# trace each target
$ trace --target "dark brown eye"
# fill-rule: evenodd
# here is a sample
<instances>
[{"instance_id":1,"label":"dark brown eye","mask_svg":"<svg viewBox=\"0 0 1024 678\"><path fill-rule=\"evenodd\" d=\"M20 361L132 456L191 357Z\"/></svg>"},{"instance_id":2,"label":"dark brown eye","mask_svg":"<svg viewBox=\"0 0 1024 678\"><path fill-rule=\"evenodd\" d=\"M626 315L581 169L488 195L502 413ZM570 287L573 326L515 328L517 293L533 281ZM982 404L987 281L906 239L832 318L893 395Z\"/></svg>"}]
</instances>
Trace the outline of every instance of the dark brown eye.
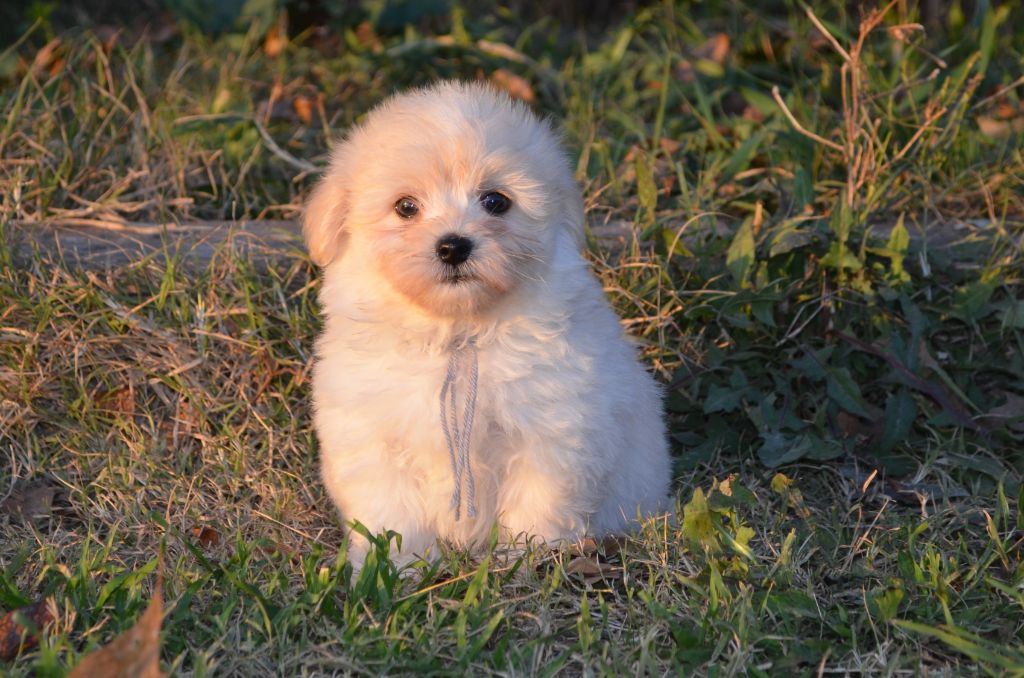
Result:
<instances>
[{"instance_id":1,"label":"dark brown eye","mask_svg":"<svg viewBox=\"0 0 1024 678\"><path fill-rule=\"evenodd\" d=\"M419 211L419 205L411 198L406 196L399 199L394 205L394 209L397 214L404 219L410 219L417 215Z\"/></svg>"},{"instance_id":2,"label":"dark brown eye","mask_svg":"<svg viewBox=\"0 0 1024 678\"><path fill-rule=\"evenodd\" d=\"M486 212L492 215L499 215L508 211L512 204L510 199L502 193L492 191L484 194L480 197L480 203Z\"/></svg>"}]
</instances>

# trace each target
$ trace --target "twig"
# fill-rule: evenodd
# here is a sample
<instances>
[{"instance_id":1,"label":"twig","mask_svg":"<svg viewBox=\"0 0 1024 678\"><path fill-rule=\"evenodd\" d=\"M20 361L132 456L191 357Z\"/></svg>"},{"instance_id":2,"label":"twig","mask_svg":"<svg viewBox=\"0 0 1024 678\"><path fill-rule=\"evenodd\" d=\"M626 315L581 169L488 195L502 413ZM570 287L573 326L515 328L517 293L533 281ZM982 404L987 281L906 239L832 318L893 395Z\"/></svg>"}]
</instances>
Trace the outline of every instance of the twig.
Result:
<instances>
[{"instance_id":1,"label":"twig","mask_svg":"<svg viewBox=\"0 0 1024 678\"><path fill-rule=\"evenodd\" d=\"M317 173L322 170L313 164L295 157L283 149L275 142L266 129L259 121L254 118L251 121L257 129L268 149L282 160L296 168L306 172Z\"/></svg>"},{"instance_id":2,"label":"twig","mask_svg":"<svg viewBox=\"0 0 1024 678\"><path fill-rule=\"evenodd\" d=\"M911 138L890 161L886 165L890 166L900 160L918 140L926 130L930 128L933 123L946 113L947 107L942 107L930 115L924 124L919 127Z\"/></svg>"},{"instance_id":3,"label":"twig","mask_svg":"<svg viewBox=\"0 0 1024 678\"><path fill-rule=\"evenodd\" d=\"M869 353L886 361L901 377L904 384L926 395L941 407L960 426L973 430L979 430L978 426L960 404L954 400L940 387L936 384L917 376L897 357L875 346L843 332L835 332L836 336L862 351Z\"/></svg>"},{"instance_id":4,"label":"twig","mask_svg":"<svg viewBox=\"0 0 1024 678\"><path fill-rule=\"evenodd\" d=\"M816 16L810 7L806 7L805 12L808 17L818 30L832 45L847 62L851 62L851 56L839 43L837 39L829 32Z\"/></svg>"},{"instance_id":5,"label":"twig","mask_svg":"<svg viewBox=\"0 0 1024 678\"><path fill-rule=\"evenodd\" d=\"M786 105L781 96L778 86L772 86L772 95L793 127L800 133L820 143L840 152L844 152L844 148L837 143L820 136L804 128L796 119Z\"/></svg>"},{"instance_id":6,"label":"twig","mask_svg":"<svg viewBox=\"0 0 1024 678\"><path fill-rule=\"evenodd\" d=\"M991 95L980 100L973 105L970 110L972 111L982 106L992 100L999 97L1017 86L1024 85L1024 74L1011 83L1001 88Z\"/></svg>"}]
</instances>

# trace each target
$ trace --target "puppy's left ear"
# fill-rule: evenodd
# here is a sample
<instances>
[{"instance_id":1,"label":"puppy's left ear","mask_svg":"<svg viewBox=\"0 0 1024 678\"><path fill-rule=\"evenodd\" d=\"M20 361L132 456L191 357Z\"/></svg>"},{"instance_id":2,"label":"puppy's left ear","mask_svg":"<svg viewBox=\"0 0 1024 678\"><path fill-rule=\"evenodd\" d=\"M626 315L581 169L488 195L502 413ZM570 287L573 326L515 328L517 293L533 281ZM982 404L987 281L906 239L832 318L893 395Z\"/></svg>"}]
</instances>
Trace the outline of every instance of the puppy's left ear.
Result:
<instances>
[{"instance_id":1,"label":"puppy's left ear","mask_svg":"<svg viewBox=\"0 0 1024 678\"><path fill-rule=\"evenodd\" d=\"M348 195L342 179L336 175L328 174L321 179L314 189L306 205L303 221L303 232L311 258L317 265L326 266L340 255L347 239L346 224Z\"/></svg>"}]
</instances>

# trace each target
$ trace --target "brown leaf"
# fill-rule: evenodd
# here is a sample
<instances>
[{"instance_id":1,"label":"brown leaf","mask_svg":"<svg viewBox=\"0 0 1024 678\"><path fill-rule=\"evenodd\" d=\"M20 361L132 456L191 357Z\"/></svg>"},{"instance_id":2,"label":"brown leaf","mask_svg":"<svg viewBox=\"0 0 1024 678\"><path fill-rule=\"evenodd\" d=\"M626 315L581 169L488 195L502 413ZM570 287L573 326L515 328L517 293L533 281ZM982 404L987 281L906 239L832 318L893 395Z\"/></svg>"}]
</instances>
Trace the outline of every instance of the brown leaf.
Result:
<instances>
[{"instance_id":1,"label":"brown leaf","mask_svg":"<svg viewBox=\"0 0 1024 678\"><path fill-rule=\"evenodd\" d=\"M176 405L176 414L171 421L165 420L159 423L159 429L166 439L174 445L184 436L191 436L199 426L202 420L202 414L198 407L189 400L183 396L178 398Z\"/></svg>"},{"instance_id":2,"label":"brown leaf","mask_svg":"<svg viewBox=\"0 0 1024 678\"><path fill-rule=\"evenodd\" d=\"M271 58L277 57L285 47L288 41L285 33L279 25L275 24L268 31L265 37L264 44L264 51L267 56Z\"/></svg>"},{"instance_id":3,"label":"brown leaf","mask_svg":"<svg viewBox=\"0 0 1024 678\"><path fill-rule=\"evenodd\" d=\"M102 42L104 53L110 55L116 45L117 45L121 29L110 25L101 25L95 28L96 37Z\"/></svg>"},{"instance_id":4,"label":"brown leaf","mask_svg":"<svg viewBox=\"0 0 1024 678\"><path fill-rule=\"evenodd\" d=\"M659 145L662 151L668 154L675 154L679 150L681 146L680 142L668 138L662 137L659 141Z\"/></svg>"},{"instance_id":5,"label":"brown leaf","mask_svg":"<svg viewBox=\"0 0 1024 678\"><path fill-rule=\"evenodd\" d=\"M924 28L921 24L915 23L910 23L885 27L890 36L898 41L903 42L907 41L912 35L918 32L924 32Z\"/></svg>"},{"instance_id":6,"label":"brown leaf","mask_svg":"<svg viewBox=\"0 0 1024 678\"><path fill-rule=\"evenodd\" d=\"M592 537L586 537L574 543L571 550L574 556L601 556L605 558L610 558L616 556L621 550L623 543L623 538L611 535L605 537L599 542Z\"/></svg>"},{"instance_id":7,"label":"brown leaf","mask_svg":"<svg viewBox=\"0 0 1024 678\"><path fill-rule=\"evenodd\" d=\"M576 555L587 556L591 556L597 553L598 549L598 544L594 538L590 537L587 537L572 544L572 552Z\"/></svg>"},{"instance_id":8,"label":"brown leaf","mask_svg":"<svg viewBox=\"0 0 1024 678\"><path fill-rule=\"evenodd\" d=\"M24 607L9 612L0 619L0 660L8 661L16 657L21 651L31 649L38 644L41 632L48 626L54 624L58 618L56 601L50 597ZM29 627L22 624L28 621Z\"/></svg>"},{"instance_id":9,"label":"brown leaf","mask_svg":"<svg viewBox=\"0 0 1024 678\"><path fill-rule=\"evenodd\" d=\"M603 538L602 543L602 553L607 558L613 557L619 554L625 542L625 538L612 535L610 535Z\"/></svg>"},{"instance_id":10,"label":"brown leaf","mask_svg":"<svg viewBox=\"0 0 1024 678\"><path fill-rule=\"evenodd\" d=\"M1019 134L1024 133L1024 117L1015 118L1010 120L1001 120L994 117L986 116L978 116L976 119L979 129L983 135L997 139L1005 139L1010 137L1015 134Z\"/></svg>"},{"instance_id":11,"label":"brown leaf","mask_svg":"<svg viewBox=\"0 0 1024 678\"><path fill-rule=\"evenodd\" d=\"M382 44L379 38L375 32L372 23L368 21L364 21L357 26L354 32L355 36L359 43L365 47L375 50L380 49Z\"/></svg>"},{"instance_id":12,"label":"brown leaf","mask_svg":"<svg viewBox=\"0 0 1024 678\"><path fill-rule=\"evenodd\" d=\"M530 104L534 103L536 99L534 91L528 81L524 78L504 69L497 69L490 76L492 82L511 96Z\"/></svg>"},{"instance_id":13,"label":"brown leaf","mask_svg":"<svg viewBox=\"0 0 1024 678\"><path fill-rule=\"evenodd\" d=\"M994 427L1004 427L1016 432L1024 432L1024 397L1009 392L1004 393L1006 400L1003 404L991 410L983 416Z\"/></svg>"},{"instance_id":14,"label":"brown leaf","mask_svg":"<svg viewBox=\"0 0 1024 678\"><path fill-rule=\"evenodd\" d=\"M128 386L108 391L104 391L97 394L94 398L94 402L97 408L103 411L122 415L128 418L132 417L135 412L135 406L134 391L130 382Z\"/></svg>"},{"instance_id":15,"label":"brown leaf","mask_svg":"<svg viewBox=\"0 0 1024 678\"><path fill-rule=\"evenodd\" d=\"M859 443L870 440L879 435L878 419L873 423L869 423L854 415L841 410L835 417L835 421L836 427L841 434L843 438L851 438Z\"/></svg>"},{"instance_id":16,"label":"brown leaf","mask_svg":"<svg viewBox=\"0 0 1024 678\"><path fill-rule=\"evenodd\" d=\"M623 568L607 563L600 562L596 557L577 557L572 560L566 568L567 574L580 574L585 583L591 584L602 580L622 578L623 574Z\"/></svg>"},{"instance_id":17,"label":"brown leaf","mask_svg":"<svg viewBox=\"0 0 1024 678\"><path fill-rule=\"evenodd\" d=\"M159 639L162 611L161 586L159 579L152 598L146 610L135 625L121 634L107 645L86 656L69 674L69 678L162 678L166 675L160 670L160 646Z\"/></svg>"},{"instance_id":18,"label":"brown leaf","mask_svg":"<svg viewBox=\"0 0 1024 678\"><path fill-rule=\"evenodd\" d=\"M62 488L50 479L40 478L31 481L19 482L11 493L0 505L0 514L6 514L19 519L25 523L36 519L50 517L54 498Z\"/></svg>"},{"instance_id":19,"label":"brown leaf","mask_svg":"<svg viewBox=\"0 0 1024 678\"><path fill-rule=\"evenodd\" d=\"M35 72L52 69L54 65L59 59L55 53L62 43L60 38L54 38L41 48L36 54L33 60L32 69Z\"/></svg>"},{"instance_id":20,"label":"brown leaf","mask_svg":"<svg viewBox=\"0 0 1024 678\"><path fill-rule=\"evenodd\" d=\"M192 536L195 538L199 545L205 548L211 548L217 546L220 540L220 533L216 530L207 526L197 526L192 528Z\"/></svg>"},{"instance_id":21,"label":"brown leaf","mask_svg":"<svg viewBox=\"0 0 1024 678\"><path fill-rule=\"evenodd\" d=\"M729 36L724 33L718 33L708 38L702 46L695 51L695 56L713 61L719 65L723 65L729 53L730 41Z\"/></svg>"},{"instance_id":22,"label":"brown leaf","mask_svg":"<svg viewBox=\"0 0 1024 678\"><path fill-rule=\"evenodd\" d=\"M313 107L313 103L308 97L301 95L297 95L292 102L292 106L295 113L302 122L306 125L310 125L312 121Z\"/></svg>"}]
</instances>

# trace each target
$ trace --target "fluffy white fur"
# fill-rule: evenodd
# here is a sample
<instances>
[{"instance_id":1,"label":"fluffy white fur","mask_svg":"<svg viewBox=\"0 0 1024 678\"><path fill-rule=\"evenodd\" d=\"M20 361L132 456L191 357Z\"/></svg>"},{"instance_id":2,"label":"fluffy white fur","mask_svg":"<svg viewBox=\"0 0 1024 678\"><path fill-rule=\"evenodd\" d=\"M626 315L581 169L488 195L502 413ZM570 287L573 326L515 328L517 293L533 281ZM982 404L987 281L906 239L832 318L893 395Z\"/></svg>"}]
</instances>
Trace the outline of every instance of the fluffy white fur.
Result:
<instances>
[{"instance_id":1,"label":"fluffy white fur","mask_svg":"<svg viewBox=\"0 0 1024 678\"><path fill-rule=\"evenodd\" d=\"M671 474L658 387L642 367L580 252L583 217L581 198L559 141L548 125L508 97L478 85L448 82L395 96L375 109L339 146L306 208L304 231L313 260L325 268L320 301L326 325L317 343L313 387L315 427L320 441L323 482L345 519L360 521L372 531L392 529L403 535L401 560L424 552L439 539L468 546L486 539L496 520L509 543L531 535L552 541L623 531L637 517L666 509ZM469 456L476 483L477 517L456 519L450 503L455 482L441 425L439 398L452 348L474 340L479 354L479 391ZM475 243L462 280L453 283L434 253L438 238L454 232ZM480 206L481 193L498 190L513 201L510 211L493 217ZM412 220L395 214L396 200L411 197L421 209ZM355 536L352 549L357 562L364 556L365 542Z\"/></svg>"}]
</instances>

